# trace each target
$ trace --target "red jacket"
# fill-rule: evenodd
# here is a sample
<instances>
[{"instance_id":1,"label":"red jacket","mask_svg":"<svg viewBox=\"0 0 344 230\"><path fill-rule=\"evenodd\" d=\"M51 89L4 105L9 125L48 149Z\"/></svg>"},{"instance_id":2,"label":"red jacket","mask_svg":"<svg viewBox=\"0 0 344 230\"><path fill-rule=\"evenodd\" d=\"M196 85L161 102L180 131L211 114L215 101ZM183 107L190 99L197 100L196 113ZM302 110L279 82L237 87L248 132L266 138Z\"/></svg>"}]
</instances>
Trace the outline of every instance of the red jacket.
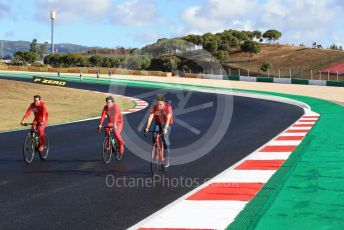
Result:
<instances>
[{"instance_id":1,"label":"red jacket","mask_svg":"<svg viewBox=\"0 0 344 230\"><path fill-rule=\"evenodd\" d=\"M42 101L40 101L40 105L36 106L35 103L32 103L29 107L26 113L25 114L23 119L27 119L31 114L33 111L34 115L34 121L39 122L43 122L43 118L45 118L45 123L48 123L48 113L46 104Z\"/></svg>"},{"instance_id":2,"label":"red jacket","mask_svg":"<svg viewBox=\"0 0 344 230\"><path fill-rule=\"evenodd\" d=\"M155 105L151 108L150 113L150 114L154 114L154 116L156 124L166 123L167 119L167 115L171 115L170 124L171 126L173 123L173 119L172 114L173 116L172 106L170 104L166 103L165 102L165 106L160 110L159 110L157 105Z\"/></svg>"},{"instance_id":3,"label":"red jacket","mask_svg":"<svg viewBox=\"0 0 344 230\"><path fill-rule=\"evenodd\" d=\"M118 126L123 124L123 117L119 105L115 104L110 108L106 105L104 106L101 117L100 122L101 126L107 116L109 123L112 123L117 125Z\"/></svg>"}]
</instances>

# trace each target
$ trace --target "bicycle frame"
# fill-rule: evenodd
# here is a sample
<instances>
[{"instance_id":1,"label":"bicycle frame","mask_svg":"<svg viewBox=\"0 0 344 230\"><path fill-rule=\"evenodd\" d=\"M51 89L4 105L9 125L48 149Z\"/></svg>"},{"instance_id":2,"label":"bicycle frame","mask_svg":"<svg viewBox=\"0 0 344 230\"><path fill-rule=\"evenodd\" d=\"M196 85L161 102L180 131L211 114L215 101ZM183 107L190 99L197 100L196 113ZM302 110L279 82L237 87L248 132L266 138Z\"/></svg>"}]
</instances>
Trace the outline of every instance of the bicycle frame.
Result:
<instances>
[{"instance_id":1,"label":"bicycle frame","mask_svg":"<svg viewBox=\"0 0 344 230\"><path fill-rule=\"evenodd\" d=\"M30 130L29 133L34 140L36 134L38 137L38 143L34 142L35 143L35 147L39 147L40 141L39 137L40 133L39 129L40 125L35 123L24 123L24 126L29 126L29 125L31 126L29 130ZM36 125L36 128L33 126Z\"/></svg>"},{"instance_id":2,"label":"bicycle frame","mask_svg":"<svg viewBox=\"0 0 344 230\"><path fill-rule=\"evenodd\" d=\"M115 129L114 128L114 127L109 126L105 126L104 129L108 129L106 135L107 133L107 135L111 141L109 143L109 147L111 147L112 143L113 143L112 140L116 138L111 135L114 134Z\"/></svg>"},{"instance_id":3,"label":"bicycle frame","mask_svg":"<svg viewBox=\"0 0 344 230\"><path fill-rule=\"evenodd\" d=\"M165 160L164 157L164 149L163 142L161 136L161 130L160 132L158 131L152 131L153 133L156 132L157 134L155 138L155 140L154 147L155 145L156 149L160 149L159 153L155 152L157 151L152 152L152 159L157 159L160 161L158 162L163 162Z\"/></svg>"}]
</instances>

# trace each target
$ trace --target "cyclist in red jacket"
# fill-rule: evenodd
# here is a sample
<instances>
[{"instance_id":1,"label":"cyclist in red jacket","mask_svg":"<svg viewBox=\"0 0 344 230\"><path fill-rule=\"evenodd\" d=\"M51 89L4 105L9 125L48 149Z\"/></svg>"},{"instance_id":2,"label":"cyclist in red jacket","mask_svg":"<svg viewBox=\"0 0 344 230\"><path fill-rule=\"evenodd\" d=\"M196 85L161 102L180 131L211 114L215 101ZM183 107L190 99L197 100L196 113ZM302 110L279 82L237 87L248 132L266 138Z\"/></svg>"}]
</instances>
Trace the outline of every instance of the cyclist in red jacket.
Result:
<instances>
[{"instance_id":1,"label":"cyclist in red jacket","mask_svg":"<svg viewBox=\"0 0 344 230\"><path fill-rule=\"evenodd\" d=\"M147 133L152 122L154 117L155 122L153 136L153 143L155 142L156 134L156 132L162 132L163 142L164 147L165 151L165 167L169 167L169 151L170 141L169 137L173 123L173 115L172 106L169 104L165 102L165 98L164 95L158 95L154 98L156 99L156 104L151 107L150 114L147 120L145 131L145 133Z\"/></svg>"},{"instance_id":2,"label":"cyclist in red jacket","mask_svg":"<svg viewBox=\"0 0 344 230\"><path fill-rule=\"evenodd\" d=\"M39 151L43 153L45 142L45 135L44 131L48 123L48 113L46 104L42 101L41 102L41 97L40 95L36 95L33 97L34 101L29 107L23 118L22 117L21 125L23 125L25 120L30 116L33 111L34 115L34 119L33 121L34 125L33 125L36 130L37 126L39 131L40 137L40 144Z\"/></svg>"},{"instance_id":3,"label":"cyclist in red jacket","mask_svg":"<svg viewBox=\"0 0 344 230\"><path fill-rule=\"evenodd\" d=\"M119 145L119 150L122 155L124 152L124 142L120 134L123 128L123 118L120 107L117 103L116 105L114 98L110 96L106 98L106 103L108 104L104 106L101 117L98 129L99 132L102 127L102 125L106 117L108 118L108 122L107 126L114 127L112 128L106 128L105 131L105 135L108 135L108 131L112 130L110 131L114 131L114 135Z\"/></svg>"}]
</instances>

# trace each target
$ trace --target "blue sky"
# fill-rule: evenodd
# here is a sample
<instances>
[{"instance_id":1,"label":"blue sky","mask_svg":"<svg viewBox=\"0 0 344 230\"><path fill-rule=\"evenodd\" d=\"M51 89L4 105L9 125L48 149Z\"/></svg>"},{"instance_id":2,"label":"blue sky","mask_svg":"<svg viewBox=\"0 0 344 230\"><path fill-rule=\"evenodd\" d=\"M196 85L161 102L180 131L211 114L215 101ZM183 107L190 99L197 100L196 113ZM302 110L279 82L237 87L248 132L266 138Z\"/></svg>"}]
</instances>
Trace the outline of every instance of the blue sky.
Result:
<instances>
[{"instance_id":1,"label":"blue sky","mask_svg":"<svg viewBox=\"0 0 344 230\"><path fill-rule=\"evenodd\" d=\"M118 46L133 47L141 47L162 37L171 37L180 36L192 33L201 34L207 32L218 32L226 29L253 30L257 29L263 31L272 28L279 29L283 33L281 43L296 44L304 43L310 47L313 40L322 44L326 47L334 43L344 46L344 1L339 0L214 0L84 0L0 0L0 40L31 40L36 37L39 42L50 41L50 25L49 14L52 9L56 10L57 16L55 27L55 43L73 43L90 46L114 47Z\"/></svg>"}]
</instances>

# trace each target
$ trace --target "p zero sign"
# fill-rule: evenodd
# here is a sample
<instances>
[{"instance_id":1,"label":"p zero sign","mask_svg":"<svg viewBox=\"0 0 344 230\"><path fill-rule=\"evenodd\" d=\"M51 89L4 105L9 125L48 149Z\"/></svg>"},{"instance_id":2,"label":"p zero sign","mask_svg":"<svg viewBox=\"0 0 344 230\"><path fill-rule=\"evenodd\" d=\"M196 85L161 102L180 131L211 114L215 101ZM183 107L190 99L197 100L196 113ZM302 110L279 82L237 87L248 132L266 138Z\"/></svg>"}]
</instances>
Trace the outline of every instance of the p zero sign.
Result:
<instances>
[{"instance_id":1,"label":"p zero sign","mask_svg":"<svg viewBox=\"0 0 344 230\"><path fill-rule=\"evenodd\" d=\"M62 81L57 79L47 78L37 76L33 76L33 83L44 84L49 85L62 86L66 86L67 84L67 82L66 81Z\"/></svg>"}]
</instances>

